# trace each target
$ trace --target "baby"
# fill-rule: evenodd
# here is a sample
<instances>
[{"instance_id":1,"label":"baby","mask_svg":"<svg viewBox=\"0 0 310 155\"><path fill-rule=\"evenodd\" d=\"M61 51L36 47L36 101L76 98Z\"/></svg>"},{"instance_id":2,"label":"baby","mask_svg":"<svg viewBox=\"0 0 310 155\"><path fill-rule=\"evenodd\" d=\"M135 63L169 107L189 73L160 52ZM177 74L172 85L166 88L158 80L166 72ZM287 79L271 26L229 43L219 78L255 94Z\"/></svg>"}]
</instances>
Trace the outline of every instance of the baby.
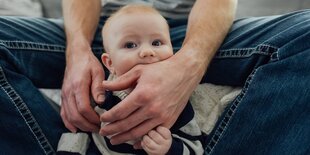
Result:
<instances>
[{"instance_id":1,"label":"baby","mask_svg":"<svg viewBox=\"0 0 310 155\"><path fill-rule=\"evenodd\" d=\"M151 7L142 5L129 5L120 9L107 20L103 28L102 33L104 37L103 45L106 53L103 53L101 58L103 63L108 69L110 73L108 80L112 80L125 73L137 65L145 65L158 62L167 59L173 55L173 50L170 39L169 26L166 20L156 10ZM103 137L96 133L92 134L93 139L99 150L103 154L149 154L153 155L176 154L203 154L202 137L202 133L197 123L194 119L194 110L189 102L175 123L170 129L160 126L148 132L148 134L135 141L117 145L111 145L108 137ZM129 89L121 91L107 92L105 102L101 105L94 109L100 114L107 110L111 109L115 105L127 96L132 91ZM132 144L141 141L142 150L134 149ZM62 136L62 145L66 140L65 136ZM74 138L77 136L73 134ZM61 151L67 151L69 149Z\"/></svg>"},{"instance_id":2,"label":"baby","mask_svg":"<svg viewBox=\"0 0 310 155\"><path fill-rule=\"evenodd\" d=\"M164 18L154 9L148 6L136 5L131 5L122 8L107 20L102 32L104 37L104 46L106 53L102 53L102 61L109 70L110 74L109 81L125 73L135 66L138 65L143 65L158 62L167 59L173 55L173 50L170 39L169 26ZM172 128L172 134L168 128L160 126L152 130L141 139L141 147L149 154L165 154L169 152L173 154L181 154L187 151L192 152L196 152L196 154L202 154L203 152L202 146L198 138L201 133L193 118L194 113L189 103L185 110L188 113L182 113L180 117ZM122 99L131 91L129 90L124 90L122 93L118 92L112 93ZM108 96L103 106L107 106L109 98ZM194 131L187 131L186 127L197 127L195 128L187 128ZM183 136L177 134L182 132L187 136ZM191 141L185 138L191 137Z\"/></svg>"}]
</instances>

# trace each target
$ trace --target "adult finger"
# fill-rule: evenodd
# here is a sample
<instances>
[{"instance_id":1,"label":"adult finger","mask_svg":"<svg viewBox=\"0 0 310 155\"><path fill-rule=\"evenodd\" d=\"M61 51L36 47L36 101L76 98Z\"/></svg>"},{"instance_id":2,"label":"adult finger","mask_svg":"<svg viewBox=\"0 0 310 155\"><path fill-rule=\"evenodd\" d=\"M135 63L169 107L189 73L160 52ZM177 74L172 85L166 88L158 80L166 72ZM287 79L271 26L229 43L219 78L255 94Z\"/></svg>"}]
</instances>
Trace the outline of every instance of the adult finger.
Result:
<instances>
[{"instance_id":1,"label":"adult finger","mask_svg":"<svg viewBox=\"0 0 310 155\"><path fill-rule=\"evenodd\" d=\"M90 88L85 85L84 85L80 87L80 89L76 91L76 94L74 94L77 108L78 112L88 121L93 124L95 124L99 125L100 123L99 116L94 110L91 106L90 102L89 89Z\"/></svg>"},{"instance_id":2,"label":"adult finger","mask_svg":"<svg viewBox=\"0 0 310 155\"><path fill-rule=\"evenodd\" d=\"M136 126L141 123L148 119L148 116L146 116L145 111L146 110L140 109L131 114L128 118L122 119L118 121L110 123L104 126L100 129L100 133L102 136L113 135L113 134L125 132ZM140 117L143 116L145 117Z\"/></svg>"},{"instance_id":3,"label":"adult finger","mask_svg":"<svg viewBox=\"0 0 310 155\"><path fill-rule=\"evenodd\" d=\"M159 125L160 125L160 121L159 121L156 119L149 119L132 129L127 132L121 133L114 136L112 136L110 140L111 144L115 145L126 142L133 139L137 139L141 137L147 133L149 131Z\"/></svg>"},{"instance_id":4,"label":"adult finger","mask_svg":"<svg viewBox=\"0 0 310 155\"><path fill-rule=\"evenodd\" d=\"M139 67L136 67L122 75L111 81L103 81L102 84L105 89L113 91L123 90L131 87L135 85L141 74L141 69L140 71Z\"/></svg>"},{"instance_id":5,"label":"adult finger","mask_svg":"<svg viewBox=\"0 0 310 155\"><path fill-rule=\"evenodd\" d=\"M101 83L104 79L104 74L103 70L97 71L92 71L92 80L91 89L92 95L96 103L100 103L99 104L104 102L105 98L105 92L104 88Z\"/></svg>"},{"instance_id":6,"label":"adult finger","mask_svg":"<svg viewBox=\"0 0 310 155\"><path fill-rule=\"evenodd\" d=\"M111 109L105 112L100 116L100 120L103 122L113 122L121 120L125 118L131 114L133 112L140 108L142 105L138 103L139 101L135 94L135 90L130 94L126 97L126 98L116 105Z\"/></svg>"},{"instance_id":7,"label":"adult finger","mask_svg":"<svg viewBox=\"0 0 310 155\"><path fill-rule=\"evenodd\" d=\"M66 104L62 104L61 106L60 113L61 117L66 128L70 130L71 132L75 133L77 132L77 128L72 124L69 122L66 116L67 111L66 113L65 109L67 108L63 108L67 105Z\"/></svg>"},{"instance_id":8,"label":"adult finger","mask_svg":"<svg viewBox=\"0 0 310 155\"><path fill-rule=\"evenodd\" d=\"M93 124L91 123L86 119L79 113L75 99L76 98L72 95L69 99L68 101L71 103L69 107L67 108L69 116L68 114L67 116L68 120L75 126L81 130L84 131L90 131L95 132L99 131L99 125Z\"/></svg>"}]
</instances>

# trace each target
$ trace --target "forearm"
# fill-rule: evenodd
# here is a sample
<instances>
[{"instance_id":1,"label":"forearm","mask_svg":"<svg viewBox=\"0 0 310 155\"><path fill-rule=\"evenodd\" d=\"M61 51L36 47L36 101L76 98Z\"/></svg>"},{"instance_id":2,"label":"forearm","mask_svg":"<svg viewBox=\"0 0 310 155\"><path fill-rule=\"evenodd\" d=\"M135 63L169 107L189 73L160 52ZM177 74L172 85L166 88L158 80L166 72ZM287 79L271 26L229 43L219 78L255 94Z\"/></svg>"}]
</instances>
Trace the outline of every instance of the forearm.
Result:
<instances>
[{"instance_id":1,"label":"forearm","mask_svg":"<svg viewBox=\"0 0 310 155\"><path fill-rule=\"evenodd\" d=\"M73 45L76 46L80 46L80 48L89 48L94 36L98 23L100 15L101 5L101 1L99 0L63 0L63 8L64 20L66 37L67 41L67 45L75 44ZM67 51L67 57L70 53L71 55L70 51L71 50ZM90 50L86 50L84 51L88 51Z\"/></svg>"},{"instance_id":2,"label":"forearm","mask_svg":"<svg viewBox=\"0 0 310 155\"><path fill-rule=\"evenodd\" d=\"M223 41L231 26L235 15L237 0L197 0L189 16L188 22L188 26L186 35L182 48L187 50L182 50L182 54L186 54L190 59L191 63L186 63L193 66L202 77L215 53Z\"/></svg>"}]
</instances>

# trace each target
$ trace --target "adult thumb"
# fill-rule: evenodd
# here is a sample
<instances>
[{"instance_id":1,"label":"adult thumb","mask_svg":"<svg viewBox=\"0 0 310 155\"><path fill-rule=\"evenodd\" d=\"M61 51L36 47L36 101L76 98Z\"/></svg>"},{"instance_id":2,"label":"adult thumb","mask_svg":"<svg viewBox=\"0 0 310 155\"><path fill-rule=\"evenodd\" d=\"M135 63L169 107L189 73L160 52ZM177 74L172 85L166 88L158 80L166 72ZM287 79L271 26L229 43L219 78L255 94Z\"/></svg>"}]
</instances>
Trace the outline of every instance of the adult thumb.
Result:
<instances>
[{"instance_id":1,"label":"adult thumb","mask_svg":"<svg viewBox=\"0 0 310 155\"><path fill-rule=\"evenodd\" d=\"M105 90L101 83L104 79L104 75L99 74L95 74L97 75L94 75L92 79L91 90L93 98L97 104L98 102L99 104L104 102L105 98Z\"/></svg>"}]
</instances>

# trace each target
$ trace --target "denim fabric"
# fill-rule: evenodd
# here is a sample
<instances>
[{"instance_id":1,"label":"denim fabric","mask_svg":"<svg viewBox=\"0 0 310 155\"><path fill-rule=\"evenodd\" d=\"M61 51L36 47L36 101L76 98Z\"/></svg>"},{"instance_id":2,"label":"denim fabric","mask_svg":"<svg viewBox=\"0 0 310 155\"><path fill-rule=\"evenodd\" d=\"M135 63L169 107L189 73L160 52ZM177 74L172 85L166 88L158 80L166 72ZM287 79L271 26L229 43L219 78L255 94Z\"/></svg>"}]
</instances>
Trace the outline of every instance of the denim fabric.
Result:
<instances>
[{"instance_id":1,"label":"denim fabric","mask_svg":"<svg viewBox=\"0 0 310 155\"><path fill-rule=\"evenodd\" d=\"M310 10L303 10L284 15L267 17L241 19L235 22L223 44L215 56L201 82L207 82L224 85L239 86L243 87L241 94L230 104L217 123L215 128L206 140L205 154L229 154L307 154L310 150L310 94ZM58 114L48 103L36 87L51 88L61 88L65 64L65 38L61 20L53 20L34 18L6 17L0 17L0 129L0 154L54 154L61 133L67 132ZM175 52L181 47L186 31L186 20L168 20L171 27L171 35ZM93 45L93 50L98 59L103 50L100 34L100 28L98 28ZM90 149L88 153L93 154L99 153L94 149ZM106 19L102 18L100 26Z\"/></svg>"},{"instance_id":2,"label":"denim fabric","mask_svg":"<svg viewBox=\"0 0 310 155\"><path fill-rule=\"evenodd\" d=\"M63 132L68 132L61 120L60 116L50 105L38 90L37 88L61 88L65 64L65 37L61 20L51 20L35 18L9 17L1 17L0 20L0 130L0 154L12 154L16 155L27 154L55 154L59 138ZM94 47L94 51L99 58L102 50L100 38L95 43L99 47ZM97 153L99 152L93 151L95 147L91 147L90 153ZM99 38L99 32L96 38Z\"/></svg>"},{"instance_id":3,"label":"denim fabric","mask_svg":"<svg viewBox=\"0 0 310 155\"><path fill-rule=\"evenodd\" d=\"M225 84L237 86L243 86L242 92L230 105L223 114L216 127L207 139L206 154L231 154L246 155L250 154L291 155L298 155L309 154L310 148L310 56L310 10L305 10L292 13L281 16L276 16L265 18L260 18L242 19L235 22L229 35L213 60L203 81L218 84Z\"/></svg>"}]
</instances>

